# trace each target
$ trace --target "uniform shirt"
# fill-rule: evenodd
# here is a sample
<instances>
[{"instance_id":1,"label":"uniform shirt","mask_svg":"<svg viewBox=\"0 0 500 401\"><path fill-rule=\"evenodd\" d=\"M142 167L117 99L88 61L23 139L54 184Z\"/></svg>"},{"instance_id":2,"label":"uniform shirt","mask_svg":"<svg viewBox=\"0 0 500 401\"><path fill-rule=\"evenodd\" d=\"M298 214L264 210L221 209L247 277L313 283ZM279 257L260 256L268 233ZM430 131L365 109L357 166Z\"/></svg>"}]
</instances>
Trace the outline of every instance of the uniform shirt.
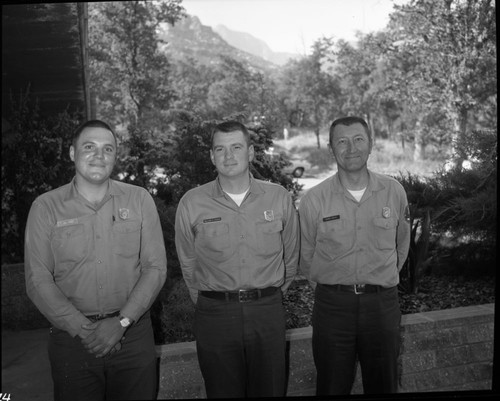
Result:
<instances>
[{"instance_id":1,"label":"uniform shirt","mask_svg":"<svg viewBox=\"0 0 500 401\"><path fill-rule=\"evenodd\" d=\"M299 209L301 232L301 248L300 269L307 278L314 283L329 284L371 284L392 287L399 283L399 273L406 259L409 248L410 232L407 197L402 185L393 178L369 171L369 182L361 201L357 202L341 184L337 174L327 179L308 191L301 200Z\"/></svg>"},{"instance_id":2,"label":"uniform shirt","mask_svg":"<svg viewBox=\"0 0 500 401\"><path fill-rule=\"evenodd\" d=\"M251 178L251 186L240 207L221 189L218 179L188 191L179 203L176 215L176 229L175 242L184 278L194 303L199 290L222 291L232 291L242 289L260 289L272 286L282 286L283 292L287 289L296 274L299 249L299 224L296 210L289 194L282 186Z\"/></svg>"},{"instance_id":3,"label":"uniform shirt","mask_svg":"<svg viewBox=\"0 0 500 401\"><path fill-rule=\"evenodd\" d=\"M38 308L52 324L74 336L82 332L81 325L89 322L84 315L102 314L120 311L122 315L136 320L147 311L162 287L166 277L166 256L162 232L157 210L151 195L143 188L111 180L107 194L97 207L79 194L73 182L41 195L33 202L27 222L25 244L25 266L27 293Z\"/></svg>"}]
</instances>

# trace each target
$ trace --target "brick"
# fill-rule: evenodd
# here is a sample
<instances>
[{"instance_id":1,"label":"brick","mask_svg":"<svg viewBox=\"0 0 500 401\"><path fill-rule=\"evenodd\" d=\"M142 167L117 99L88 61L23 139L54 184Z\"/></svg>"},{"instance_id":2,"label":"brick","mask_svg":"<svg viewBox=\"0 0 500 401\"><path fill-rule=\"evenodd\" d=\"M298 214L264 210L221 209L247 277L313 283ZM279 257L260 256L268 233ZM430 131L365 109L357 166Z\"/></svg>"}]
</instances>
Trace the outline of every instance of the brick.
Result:
<instances>
[{"instance_id":1,"label":"brick","mask_svg":"<svg viewBox=\"0 0 500 401\"><path fill-rule=\"evenodd\" d=\"M420 352L409 353L401 355L401 374L407 374L423 371L430 370L436 367L436 352L433 350L428 350Z\"/></svg>"},{"instance_id":2,"label":"brick","mask_svg":"<svg viewBox=\"0 0 500 401\"><path fill-rule=\"evenodd\" d=\"M407 353L417 352L425 350L431 350L440 348L444 346L458 346L463 344L466 342L465 333L461 327L455 327L457 328L440 329L433 331L416 332L411 334L405 334L403 341L402 352Z\"/></svg>"},{"instance_id":3,"label":"brick","mask_svg":"<svg viewBox=\"0 0 500 401\"><path fill-rule=\"evenodd\" d=\"M441 391L463 391L486 390L492 390L492 380L486 380L484 381L477 381L472 383L468 383L449 387L445 387L441 389L438 390Z\"/></svg>"},{"instance_id":4,"label":"brick","mask_svg":"<svg viewBox=\"0 0 500 401\"><path fill-rule=\"evenodd\" d=\"M437 367L447 367L467 364L471 362L472 358L470 347L469 345L463 345L463 346L440 348L436 349L436 353Z\"/></svg>"},{"instance_id":5,"label":"brick","mask_svg":"<svg viewBox=\"0 0 500 401\"><path fill-rule=\"evenodd\" d=\"M485 341L493 340L494 332L494 323L493 321L487 322L479 324L478 323L472 324L468 324L465 328L465 333L468 343L475 343Z\"/></svg>"},{"instance_id":6,"label":"brick","mask_svg":"<svg viewBox=\"0 0 500 401\"><path fill-rule=\"evenodd\" d=\"M485 341L487 342L476 343L470 345L471 353L471 362L492 361L493 359L494 349L494 345L493 341Z\"/></svg>"},{"instance_id":7,"label":"brick","mask_svg":"<svg viewBox=\"0 0 500 401\"><path fill-rule=\"evenodd\" d=\"M480 362L467 365L467 368L470 374L474 379L475 382L479 381L488 380L492 378L493 372L493 361L486 362Z\"/></svg>"}]
</instances>

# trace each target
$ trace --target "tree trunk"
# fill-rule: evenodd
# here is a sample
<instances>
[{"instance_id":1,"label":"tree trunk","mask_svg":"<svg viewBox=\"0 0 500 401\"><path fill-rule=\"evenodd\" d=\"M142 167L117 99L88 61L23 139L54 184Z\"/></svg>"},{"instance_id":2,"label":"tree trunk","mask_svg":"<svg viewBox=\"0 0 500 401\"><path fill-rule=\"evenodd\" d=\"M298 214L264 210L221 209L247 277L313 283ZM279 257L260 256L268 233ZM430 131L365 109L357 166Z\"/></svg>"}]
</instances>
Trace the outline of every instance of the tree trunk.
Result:
<instances>
[{"instance_id":1,"label":"tree trunk","mask_svg":"<svg viewBox=\"0 0 500 401\"><path fill-rule=\"evenodd\" d=\"M315 130L314 130L317 140L317 146L319 150L320 148L320 131L319 127L315 127Z\"/></svg>"},{"instance_id":2,"label":"tree trunk","mask_svg":"<svg viewBox=\"0 0 500 401\"><path fill-rule=\"evenodd\" d=\"M413 157L415 161L424 160L425 156L425 149L426 145L423 137L424 133L419 122L417 122L415 132L415 142L414 157Z\"/></svg>"},{"instance_id":3,"label":"tree trunk","mask_svg":"<svg viewBox=\"0 0 500 401\"><path fill-rule=\"evenodd\" d=\"M371 117L370 113L367 113L366 116L366 120L371 134L372 144L373 145L375 145L375 134Z\"/></svg>"},{"instance_id":4,"label":"tree trunk","mask_svg":"<svg viewBox=\"0 0 500 401\"><path fill-rule=\"evenodd\" d=\"M468 110L466 107L459 107L456 118L455 123L455 131L453 135L453 149L455 166L458 168L461 168L463 161L467 159L464 146L466 141Z\"/></svg>"}]
</instances>

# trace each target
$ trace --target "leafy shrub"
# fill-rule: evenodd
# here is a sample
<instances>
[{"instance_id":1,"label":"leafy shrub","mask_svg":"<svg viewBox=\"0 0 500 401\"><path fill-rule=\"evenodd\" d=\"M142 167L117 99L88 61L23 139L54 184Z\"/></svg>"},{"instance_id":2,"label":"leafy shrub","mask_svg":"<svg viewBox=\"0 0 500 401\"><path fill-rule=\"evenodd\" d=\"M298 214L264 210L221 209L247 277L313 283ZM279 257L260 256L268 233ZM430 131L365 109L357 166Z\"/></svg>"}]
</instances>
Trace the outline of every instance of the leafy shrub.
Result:
<instances>
[{"instance_id":1,"label":"leafy shrub","mask_svg":"<svg viewBox=\"0 0 500 401\"><path fill-rule=\"evenodd\" d=\"M69 148L71 144L72 134L80 122L77 117L66 112L53 116L46 116L41 113L38 103L31 99L29 91L17 100L11 99L11 110L9 114L10 131L5 136L9 139L2 142L2 150L2 263L23 262L24 232L28 214L32 203L39 195L69 182L74 174L73 162L69 159Z\"/></svg>"},{"instance_id":2,"label":"leafy shrub","mask_svg":"<svg viewBox=\"0 0 500 401\"><path fill-rule=\"evenodd\" d=\"M189 341L194 341L194 336L192 330L192 324L194 320L194 305L189 296L189 293L184 281L180 278L168 280L151 309L153 327L155 339L155 343L160 344Z\"/></svg>"},{"instance_id":3,"label":"leafy shrub","mask_svg":"<svg viewBox=\"0 0 500 401\"><path fill-rule=\"evenodd\" d=\"M405 176L396 177L406 190L410 207L412 234L409 257L401 273L401 281L407 289L416 292L418 279L430 265L428 251L433 248L432 261L435 266L442 264L449 266L450 260L454 260L455 274L464 274L493 273L496 259L497 196L496 198L497 182L497 140L494 131L473 131L465 143L465 153L474 161L471 169L453 169L447 172L441 171L431 178L423 179L409 173Z\"/></svg>"}]
</instances>

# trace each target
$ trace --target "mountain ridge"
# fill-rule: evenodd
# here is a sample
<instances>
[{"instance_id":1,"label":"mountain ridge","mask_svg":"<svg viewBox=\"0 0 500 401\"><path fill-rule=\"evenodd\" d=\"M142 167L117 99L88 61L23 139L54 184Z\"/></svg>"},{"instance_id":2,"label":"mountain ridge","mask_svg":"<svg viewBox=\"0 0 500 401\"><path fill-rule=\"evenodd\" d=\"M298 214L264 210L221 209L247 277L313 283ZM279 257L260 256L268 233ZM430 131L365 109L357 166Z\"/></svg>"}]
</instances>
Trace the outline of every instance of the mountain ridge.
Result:
<instances>
[{"instance_id":1,"label":"mountain ridge","mask_svg":"<svg viewBox=\"0 0 500 401\"><path fill-rule=\"evenodd\" d=\"M286 52L274 52L265 41L254 36L246 32L235 31L230 29L223 25L219 24L213 29L215 33L219 34L228 44L236 48L264 59L273 63L281 66L287 63L291 59L295 59L301 56L300 55Z\"/></svg>"},{"instance_id":2,"label":"mountain ridge","mask_svg":"<svg viewBox=\"0 0 500 401\"><path fill-rule=\"evenodd\" d=\"M228 56L246 63L259 71L268 71L278 69L277 65L263 58L232 46L210 27L202 24L199 18L195 16L188 15L173 26L165 24L159 34L160 39L166 42L161 48L173 58L193 58L208 65L212 65L221 62L221 57Z\"/></svg>"}]
</instances>

